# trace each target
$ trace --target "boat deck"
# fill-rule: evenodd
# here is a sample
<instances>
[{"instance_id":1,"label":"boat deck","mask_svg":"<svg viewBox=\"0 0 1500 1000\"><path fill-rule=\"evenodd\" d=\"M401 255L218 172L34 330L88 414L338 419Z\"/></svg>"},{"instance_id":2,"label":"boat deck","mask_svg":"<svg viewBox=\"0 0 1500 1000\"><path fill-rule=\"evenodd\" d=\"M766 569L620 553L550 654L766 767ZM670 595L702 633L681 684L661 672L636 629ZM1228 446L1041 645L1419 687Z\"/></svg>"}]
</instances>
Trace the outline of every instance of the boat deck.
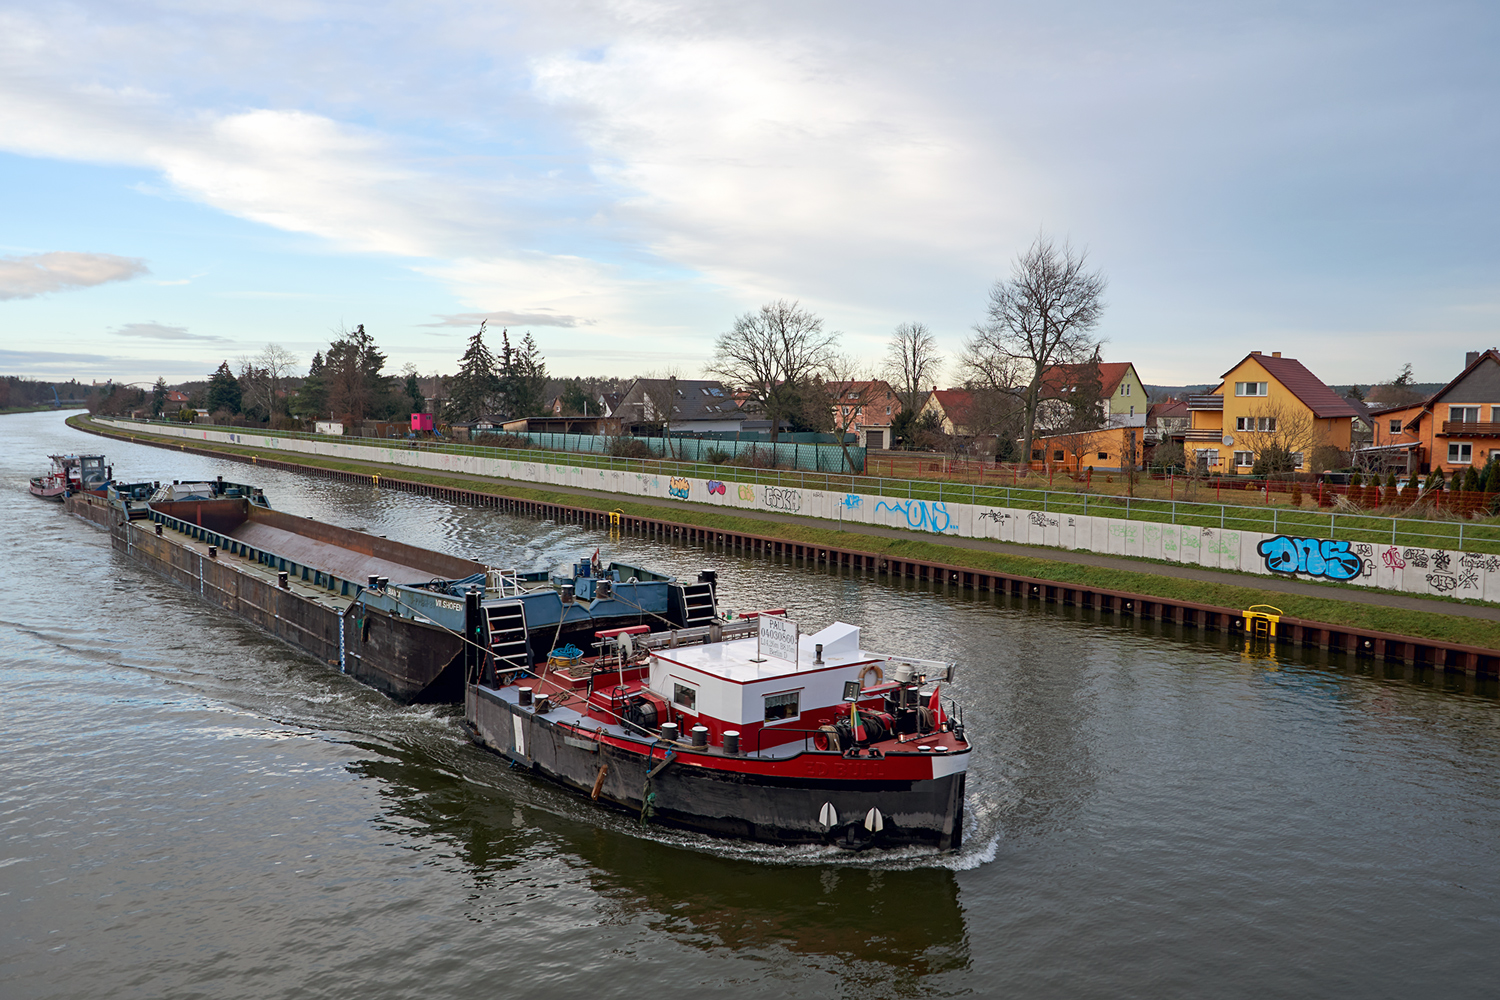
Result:
<instances>
[{"instance_id":1,"label":"boat deck","mask_svg":"<svg viewBox=\"0 0 1500 1000\"><path fill-rule=\"evenodd\" d=\"M318 569L342 578L361 581L370 575L385 577L396 583L426 583L434 578L433 571L352 550L346 547L323 541L257 520L251 519L228 533L237 540L295 562Z\"/></svg>"}]
</instances>

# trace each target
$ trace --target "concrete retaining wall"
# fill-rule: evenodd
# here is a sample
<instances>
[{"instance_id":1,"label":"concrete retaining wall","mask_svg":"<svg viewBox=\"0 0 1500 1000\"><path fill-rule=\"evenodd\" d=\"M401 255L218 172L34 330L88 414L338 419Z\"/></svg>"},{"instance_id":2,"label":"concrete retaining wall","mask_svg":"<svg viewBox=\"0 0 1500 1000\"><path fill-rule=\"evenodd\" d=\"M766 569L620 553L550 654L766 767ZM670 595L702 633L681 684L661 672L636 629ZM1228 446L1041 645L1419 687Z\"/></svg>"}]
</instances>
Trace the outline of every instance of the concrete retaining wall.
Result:
<instances>
[{"instance_id":1,"label":"concrete retaining wall","mask_svg":"<svg viewBox=\"0 0 1500 1000\"><path fill-rule=\"evenodd\" d=\"M1256 574L1500 602L1500 555L1390 546L1090 516L1063 515L966 503L938 502L666 476L575 466L375 447L336 440L316 441L184 424L182 428L151 427L151 433L204 442L230 444L295 453L505 479L529 485L571 486L648 498L668 497L722 507L783 512L834 521L902 528L922 533L978 538L1160 560ZM124 432L140 432L140 426L125 421L99 420Z\"/></svg>"}]
</instances>

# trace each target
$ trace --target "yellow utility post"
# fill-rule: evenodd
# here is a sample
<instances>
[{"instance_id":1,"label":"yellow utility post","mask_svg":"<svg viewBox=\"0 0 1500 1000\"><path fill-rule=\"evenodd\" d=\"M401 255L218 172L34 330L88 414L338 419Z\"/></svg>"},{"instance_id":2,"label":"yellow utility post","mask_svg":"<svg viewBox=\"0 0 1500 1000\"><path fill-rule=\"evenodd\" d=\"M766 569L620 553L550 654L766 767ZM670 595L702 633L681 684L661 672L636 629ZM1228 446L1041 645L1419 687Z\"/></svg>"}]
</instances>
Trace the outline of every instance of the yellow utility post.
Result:
<instances>
[{"instance_id":1,"label":"yellow utility post","mask_svg":"<svg viewBox=\"0 0 1500 1000\"><path fill-rule=\"evenodd\" d=\"M1278 625L1282 615L1282 610L1269 605L1260 604L1251 606L1244 614L1245 632L1254 637L1276 638Z\"/></svg>"}]
</instances>

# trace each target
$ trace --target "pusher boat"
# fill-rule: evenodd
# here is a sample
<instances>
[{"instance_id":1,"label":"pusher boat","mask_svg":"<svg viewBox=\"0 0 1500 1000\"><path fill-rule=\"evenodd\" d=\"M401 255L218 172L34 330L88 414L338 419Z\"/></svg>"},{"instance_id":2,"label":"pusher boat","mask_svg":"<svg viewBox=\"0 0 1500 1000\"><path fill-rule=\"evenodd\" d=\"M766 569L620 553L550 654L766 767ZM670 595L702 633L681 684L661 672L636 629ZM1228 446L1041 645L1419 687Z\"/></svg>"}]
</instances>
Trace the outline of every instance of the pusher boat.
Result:
<instances>
[{"instance_id":1,"label":"pusher boat","mask_svg":"<svg viewBox=\"0 0 1500 1000\"><path fill-rule=\"evenodd\" d=\"M575 646L556 650L538 670L488 654L466 692L466 719L476 739L526 769L588 795L595 801L637 814L642 822L773 843L827 843L854 849L920 844L946 850L961 847L965 780L971 749L955 706L943 707L937 683L952 680L954 664L878 653L861 648L859 627L839 622L806 636L781 612L764 612L697 628L650 632L648 626L599 631L596 656L586 658Z\"/></svg>"}]
</instances>

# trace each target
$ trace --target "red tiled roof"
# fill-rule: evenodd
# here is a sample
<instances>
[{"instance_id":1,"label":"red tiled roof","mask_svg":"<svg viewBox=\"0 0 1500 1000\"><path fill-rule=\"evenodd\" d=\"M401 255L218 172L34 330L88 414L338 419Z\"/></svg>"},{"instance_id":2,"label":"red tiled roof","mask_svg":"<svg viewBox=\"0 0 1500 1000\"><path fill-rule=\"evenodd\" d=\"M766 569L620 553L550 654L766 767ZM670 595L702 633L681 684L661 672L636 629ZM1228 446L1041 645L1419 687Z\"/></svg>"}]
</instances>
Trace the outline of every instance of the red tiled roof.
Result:
<instances>
[{"instance_id":1,"label":"red tiled roof","mask_svg":"<svg viewBox=\"0 0 1500 1000\"><path fill-rule=\"evenodd\" d=\"M966 425L973 400L973 393L969 390L957 389L934 390L931 395L935 398L942 411L950 421L956 425Z\"/></svg>"},{"instance_id":2,"label":"red tiled roof","mask_svg":"<svg viewBox=\"0 0 1500 1000\"><path fill-rule=\"evenodd\" d=\"M1255 360L1271 376L1292 393L1320 419L1361 416L1359 411L1320 380L1296 359L1252 353L1223 375L1226 391L1228 376L1247 360Z\"/></svg>"},{"instance_id":3,"label":"red tiled roof","mask_svg":"<svg viewBox=\"0 0 1500 1000\"><path fill-rule=\"evenodd\" d=\"M1043 395L1060 395L1067 387L1080 384L1094 366L1092 362L1087 363L1054 365L1044 372L1041 387ZM1101 399L1113 395L1127 371L1132 367L1130 362L1100 362L1097 366L1099 375Z\"/></svg>"}]
</instances>

